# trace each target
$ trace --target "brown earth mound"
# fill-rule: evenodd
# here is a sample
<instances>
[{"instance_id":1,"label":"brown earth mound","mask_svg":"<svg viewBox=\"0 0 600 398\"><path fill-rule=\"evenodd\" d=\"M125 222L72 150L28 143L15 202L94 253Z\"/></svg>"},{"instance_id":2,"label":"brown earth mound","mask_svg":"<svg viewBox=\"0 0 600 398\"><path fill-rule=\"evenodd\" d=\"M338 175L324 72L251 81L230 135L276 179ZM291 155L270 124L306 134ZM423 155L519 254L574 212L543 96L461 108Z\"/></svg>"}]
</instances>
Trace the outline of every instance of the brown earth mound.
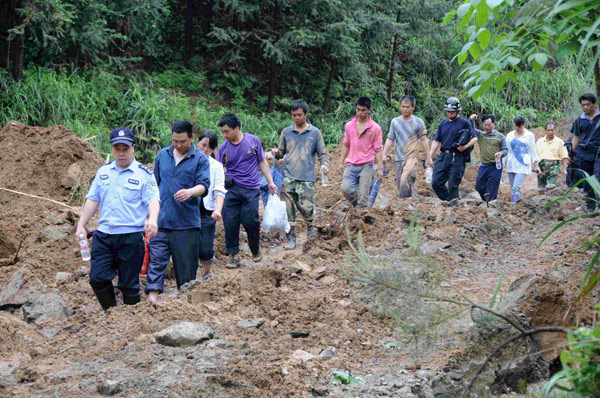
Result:
<instances>
[{"instance_id":1,"label":"brown earth mound","mask_svg":"<svg viewBox=\"0 0 600 398\"><path fill-rule=\"evenodd\" d=\"M102 161L93 148L64 126L46 128L26 126L11 120L0 132L0 164L2 168L0 175L0 187L54 199L60 201L66 201L70 199L71 188L77 185L87 187Z\"/></svg>"}]
</instances>

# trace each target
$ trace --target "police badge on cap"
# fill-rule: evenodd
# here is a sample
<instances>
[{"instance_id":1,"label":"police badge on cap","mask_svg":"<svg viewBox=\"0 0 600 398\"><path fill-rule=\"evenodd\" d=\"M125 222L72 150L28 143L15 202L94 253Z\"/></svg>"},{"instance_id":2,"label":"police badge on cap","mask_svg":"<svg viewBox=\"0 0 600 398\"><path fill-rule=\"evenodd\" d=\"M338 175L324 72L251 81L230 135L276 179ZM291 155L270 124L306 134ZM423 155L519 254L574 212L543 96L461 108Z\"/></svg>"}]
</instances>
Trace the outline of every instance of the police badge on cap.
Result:
<instances>
[{"instance_id":1,"label":"police badge on cap","mask_svg":"<svg viewBox=\"0 0 600 398\"><path fill-rule=\"evenodd\" d=\"M118 144L125 144L131 147L134 143L134 135L132 131L126 127L118 127L111 132L110 137L110 142L111 146Z\"/></svg>"}]
</instances>

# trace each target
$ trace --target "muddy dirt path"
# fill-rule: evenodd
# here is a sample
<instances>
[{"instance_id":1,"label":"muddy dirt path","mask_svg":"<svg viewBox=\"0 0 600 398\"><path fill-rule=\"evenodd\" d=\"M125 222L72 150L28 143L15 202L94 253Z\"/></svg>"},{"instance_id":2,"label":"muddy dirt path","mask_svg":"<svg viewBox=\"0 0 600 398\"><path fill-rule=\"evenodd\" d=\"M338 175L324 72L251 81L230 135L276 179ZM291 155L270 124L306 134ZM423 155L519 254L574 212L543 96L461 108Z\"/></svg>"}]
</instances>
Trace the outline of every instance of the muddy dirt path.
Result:
<instances>
[{"instance_id":1,"label":"muddy dirt path","mask_svg":"<svg viewBox=\"0 0 600 398\"><path fill-rule=\"evenodd\" d=\"M204 396L227 397L398 396L428 398L444 391L434 381L450 373L470 350L473 322L465 315L443 327L436 339L406 342L408 337L391 317L372 310L378 303L359 286L343 277L338 266L350 253L343 228L348 227L353 240L361 230L367 252L376 264L408 260L407 227L416 211L421 222L420 249L449 276L448 282L479 302L488 303L501 271L503 275L502 295L515 280L532 274L550 278L552 288L565 292L559 306L573 298L588 254L569 252L586 239L583 233L599 226L595 219L561 229L540 248L536 247L542 237L557 221L581 212L582 196L578 193L551 210L542 206L560 193L560 189L548 196L536 195L534 178L527 178L525 202L510 205L507 186L501 186L501 199L489 209L472 193L477 167L467 169L458 207L447 207L434 197L424 182L423 170L419 169L415 199L397 200L391 176L386 179L373 209L358 211L346 209L339 196L340 172L333 170L328 187L317 186L319 239L307 242L302 228L296 250L284 251L281 239L263 237L265 259L259 264L253 263L242 232L243 264L239 270L226 270L221 226L216 239L217 259L214 279L176 291L174 279L166 279L166 289L156 308L143 301L135 306L120 305L103 313L87 284L88 264L82 263L71 236L79 209L63 209L50 202L24 200L20 196L0 190L0 264L14 255L19 241L23 242L15 262L0 267L0 368L0 396L74 397L112 393L124 397L191 397ZM75 181L84 186L102 161L69 131L33 128L16 124L5 128L0 135L0 149L24 143L33 148L27 157L1 157L2 166L12 172L0 175L0 185L72 204L77 192L64 187ZM178 348L158 345L152 334L181 321L200 322L213 328L213 338L197 346ZM24 322L28 302L41 294L60 296L71 312L49 320ZM532 303L530 315L543 324L557 321L556 317L539 315L557 313L554 300ZM361 379L356 387L334 383L333 371L348 371ZM71 159L48 155L59 148L54 143L79 147ZM36 160L35 146L43 145L45 156ZM245 327L245 321L256 321L259 327ZM333 150L332 165L340 154Z\"/></svg>"}]
</instances>

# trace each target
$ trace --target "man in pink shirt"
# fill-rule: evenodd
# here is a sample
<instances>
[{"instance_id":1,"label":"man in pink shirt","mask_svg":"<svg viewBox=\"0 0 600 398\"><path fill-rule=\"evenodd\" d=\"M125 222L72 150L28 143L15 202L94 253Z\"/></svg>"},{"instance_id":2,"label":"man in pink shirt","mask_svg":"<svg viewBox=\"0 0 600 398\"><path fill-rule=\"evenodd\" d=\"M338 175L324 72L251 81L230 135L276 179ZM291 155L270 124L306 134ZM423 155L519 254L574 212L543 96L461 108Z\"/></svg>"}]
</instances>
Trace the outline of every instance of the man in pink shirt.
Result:
<instances>
[{"instance_id":1,"label":"man in pink shirt","mask_svg":"<svg viewBox=\"0 0 600 398\"><path fill-rule=\"evenodd\" d=\"M345 167L341 188L342 195L356 207L368 207L369 199L369 191L374 172L373 162L377 161L377 172L379 176L383 177L382 152L382 131L380 127L369 115L373 103L369 97L360 97L356 102L356 116L346 124L339 167L341 171Z\"/></svg>"}]
</instances>

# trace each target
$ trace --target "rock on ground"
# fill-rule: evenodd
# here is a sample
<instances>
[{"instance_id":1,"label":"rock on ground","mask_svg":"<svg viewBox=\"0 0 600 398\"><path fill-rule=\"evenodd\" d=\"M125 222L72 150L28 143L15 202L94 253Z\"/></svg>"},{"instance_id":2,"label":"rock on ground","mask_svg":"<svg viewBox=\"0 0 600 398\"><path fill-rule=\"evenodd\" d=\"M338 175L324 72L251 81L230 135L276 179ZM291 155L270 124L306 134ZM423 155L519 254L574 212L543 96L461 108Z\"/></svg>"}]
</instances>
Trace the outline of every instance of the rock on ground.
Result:
<instances>
[{"instance_id":1,"label":"rock on ground","mask_svg":"<svg viewBox=\"0 0 600 398\"><path fill-rule=\"evenodd\" d=\"M76 312L66 304L60 295L52 293L48 293L37 296L33 301L28 302L23 305L23 320L29 323L41 324L58 318L67 318Z\"/></svg>"},{"instance_id":2,"label":"rock on ground","mask_svg":"<svg viewBox=\"0 0 600 398\"><path fill-rule=\"evenodd\" d=\"M185 347L192 346L213 338L214 336L214 332L212 328L200 322L182 322L168 327L153 334L153 336L158 343L164 345L176 347Z\"/></svg>"}]
</instances>

